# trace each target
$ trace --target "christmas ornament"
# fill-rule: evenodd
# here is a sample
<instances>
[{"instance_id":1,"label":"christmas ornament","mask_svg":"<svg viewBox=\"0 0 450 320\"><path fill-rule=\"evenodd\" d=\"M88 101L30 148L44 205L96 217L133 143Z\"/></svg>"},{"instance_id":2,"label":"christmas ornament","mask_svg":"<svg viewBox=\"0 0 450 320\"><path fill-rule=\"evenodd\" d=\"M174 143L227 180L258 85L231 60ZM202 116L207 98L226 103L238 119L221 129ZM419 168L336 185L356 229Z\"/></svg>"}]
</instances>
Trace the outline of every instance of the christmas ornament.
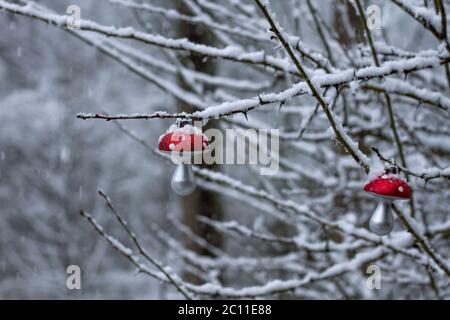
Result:
<instances>
[{"instance_id":1,"label":"christmas ornament","mask_svg":"<svg viewBox=\"0 0 450 320\"><path fill-rule=\"evenodd\" d=\"M193 126L191 121L184 120L180 120L170 127L159 139L159 150L162 152L169 153L173 162L177 163L177 167L171 179L171 186L174 192L181 196L186 196L193 192L196 186L195 177L191 165L196 156L201 156L208 144L208 140L207 138L198 127Z\"/></svg>"},{"instance_id":2,"label":"christmas ornament","mask_svg":"<svg viewBox=\"0 0 450 320\"><path fill-rule=\"evenodd\" d=\"M388 235L392 230L394 225L394 221L392 213L392 202L396 200L408 200L411 196L411 190L408 184L397 175L397 168L394 166L388 166L383 174L368 182L364 187L364 191L368 192L379 199L379 202L369 222L369 226L372 232L378 235Z\"/></svg>"}]
</instances>

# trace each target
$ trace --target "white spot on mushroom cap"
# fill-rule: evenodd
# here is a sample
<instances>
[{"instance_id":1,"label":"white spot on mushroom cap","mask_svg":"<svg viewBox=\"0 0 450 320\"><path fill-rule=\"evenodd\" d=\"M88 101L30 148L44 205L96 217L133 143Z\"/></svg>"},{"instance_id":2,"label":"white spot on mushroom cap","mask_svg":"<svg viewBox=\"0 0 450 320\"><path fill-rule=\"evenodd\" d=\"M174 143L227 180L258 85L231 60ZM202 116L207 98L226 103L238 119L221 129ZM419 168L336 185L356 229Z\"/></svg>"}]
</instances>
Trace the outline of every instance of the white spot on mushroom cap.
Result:
<instances>
[{"instance_id":1,"label":"white spot on mushroom cap","mask_svg":"<svg viewBox=\"0 0 450 320\"><path fill-rule=\"evenodd\" d=\"M176 147L175 146L172 142L170 145L169 143L169 149L172 150Z\"/></svg>"},{"instance_id":2,"label":"white spot on mushroom cap","mask_svg":"<svg viewBox=\"0 0 450 320\"><path fill-rule=\"evenodd\" d=\"M401 186L399 186L398 189L399 192L403 192L404 190L405 189Z\"/></svg>"}]
</instances>

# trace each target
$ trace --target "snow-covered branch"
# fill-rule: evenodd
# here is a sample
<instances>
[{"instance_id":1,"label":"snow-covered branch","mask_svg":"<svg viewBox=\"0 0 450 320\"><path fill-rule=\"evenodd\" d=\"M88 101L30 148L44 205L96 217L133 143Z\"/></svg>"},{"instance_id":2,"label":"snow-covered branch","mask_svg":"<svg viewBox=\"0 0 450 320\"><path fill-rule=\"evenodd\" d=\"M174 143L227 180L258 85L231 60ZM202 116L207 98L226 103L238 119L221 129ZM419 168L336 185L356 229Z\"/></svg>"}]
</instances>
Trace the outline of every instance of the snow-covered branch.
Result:
<instances>
[{"instance_id":1,"label":"snow-covered branch","mask_svg":"<svg viewBox=\"0 0 450 320\"><path fill-rule=\"evenodd\" d=\"M0 33L8 45L0 51L0 74L4 124L0 128L0 202L5 209L6 224L0 224L0 234L12 247L0 246L8 277L0 282L0 295L23 291L15 273L32 274L31 266L51 271L70 260L86 256L85 270L108 271L108 288L121 281L127 288L138 284L145 288L134 296L174 298L318 298L335 299L412 298L449 298L450 264L448 253L450 223L448 213L450 170L450 120L448 15L450 2L391 0L379 4L382 11L382 30L369 29L366 2L361 0L326 2L298 0L279 1L199 0L168 1L158 4L133 0L108 0L83 7L79 29L68 26L74 17L60 11L62 7L28 1L0 0ZM158 137L179 119L200 120L206 132L238 133L232 146L213 135L209 142L225 155L241 142L249 147L232 155L245 158L245 165L233 165L224 157L225 164L191 165L198 189L183 199L171 192L169 175L175 168L168 153L158 152ZM396 167L411 189L411 200L384 206L383 199L363 190L368 179L381 178ZM250 162L250 150L267 151L271 148L259 137L248 134L260 130L271 133L280 147L270 154L280 167L273 176L260 175L263 164ZM378 236L369 230L372 213L378 208L393 208L394 228L388 236ZM367 268L370 264L382 269L382 290L366 290ZM149 285L126 270L118 270L122 257L151 281ZM27 225L27 236L22 242L10 241L21 235L20 225ZM76 213L85 208L95 213L96 218L82 210L83 224ZM43 32L49 24L64 32ZM104 249L108 245L119 253L119 258ZM34 49L43 54L29 59ZM40 32L28 32L35 23ZM53 274L38 278L54 280ZM59 218L52 223L55 211Z\"/></svg>"},{"instance_id":2,"label":"snow-covered branch","mask_svg":"<svg viewBox=\"0 0 450 320\"><path fill-rule=\"evenodd\" d=\"M241 48L229 46L224 48L218 48L206 45L194 43L186 39L172 39L161 36L138 31L132 27L121 28L112 26L105 26L93 21L85 20L80 20L80 30L93 32L110 37L135 40L147 44L169 49L186 51L203 56L215 58L220 58L237 62L252 64L273 68L274 70L295 72L285 60L266 55L264 51L248 52L242 50ZM42 12L38 10L30 3L25 6L16 5L2 0L0 2L0 9L17 14L26 16L43 21L49 24L62 28L66 28L68 16Z\"/></svg>"}]
</instances>

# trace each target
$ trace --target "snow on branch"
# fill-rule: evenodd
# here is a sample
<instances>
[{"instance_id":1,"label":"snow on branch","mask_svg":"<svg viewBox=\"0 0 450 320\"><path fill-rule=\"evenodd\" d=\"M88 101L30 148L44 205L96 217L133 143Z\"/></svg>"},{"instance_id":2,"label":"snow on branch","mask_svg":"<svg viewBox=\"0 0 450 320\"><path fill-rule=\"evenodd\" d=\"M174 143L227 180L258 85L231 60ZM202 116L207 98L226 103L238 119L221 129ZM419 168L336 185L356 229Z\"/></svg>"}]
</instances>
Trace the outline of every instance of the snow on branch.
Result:
<instances>
[{"instance_id":1,"label":"snow on branch","mask_svg":"<svg viewBox=\"0 0 450 320\"><path fill-rule=\"evenodd\" d=\"M202 169L194 167L194 171L197 177L220 185L224 185L233 190L237 190L242 194L246 194L257 199L260 203L261 200L269 202L275 210L274 215L279 217L285 221L295 221L298 219L291 216L292 212L298 215L328 228L337 230L343 233L367 242L372 245L384 246L389 250L395 253L405 255L415 260L421 265L441 271L439 264L433 263L434 259L431 262L426 255L403 249L401 246L413 245L412 237L406 237L400 233L396 239L395 237L390 241L382 241L380 238L361 228L356 227L343 221L333 222L319 216L307 206L295 203L295 202L278 198L268 193L255 188L221 173L215 172L208 169ZM132 132L121 125L117 124L125 133L145 147L149 151L163 157L164 155L158 153L143 140L138 137ZM440 263L442 262L440 256L435 256ZM280 216L276 212L281 209Z\"/></svg>"},{"instance_id":2,"label":"snow on branch","mask_svg":"<svg viewBox=\"0 0 450 320\"><path fill-rule=\"evenodd\" d=\"M131 215L125 220L104 192L99 192L113 218L127 235L127 243L117 240L84 210L80 213L103 239L141 272L165 284L186 299L210 297L225 298L275 297L282 292L288 297L370 297L372 293L360 289L365 267L373 262L383 269L383 280L389 287L383 297L404 291L408 285L425 297L448 297L449 261L446 253L450 223L447 213L450 145L448 141L450 102L447 79L450 56L446 31L448 2L436 1L427 7L403 0L390 0L385 8L398 7L414 18L420 36L431 32L440 43L423 41L428 47L415 52L416 47L389 43L391 29L383 36L364 25L369 44L346 42L347 34L327 21L321 4L307 1L272 2L257 0L248 5L238 1L184 0L189 12L130 0L110 0L109 10L126 9L145 14L136 21L146 32L139 31L138 27L106 26L95 21L81 20L80 30L67 28L68 16L59 14L41 5L23 0L15 2L0 0L0 11L24 16L56 26L90 46L141 79L123 88L145 88L149 84L170 104L155 112L147 103L133 113L127 111L128 94L115 101L101 101L105 111L78 113L76 118L108 121L151 154L151 170L164 171L162 161L171 157L155 150L156 139L143 138L125 126L123 120L185 119L206 121L221 129L278 129L282 147L276 156L280 166L279 173L270 177L256 175L257 166L193 166L199 192L213 192L221 196L219 204L228 206L224 216L215 216L212 204L201 208L207 216L189 216L189 223L172 207L164 208L159 220L138 214ZM378 159L383 163L397 166L405 175L433 182L423 187L421 180L411 179L414 197L406 206L395 204L396 227L388 237L380 237L367 230L370 214L376 206L375 199L362 191L367 173L375 173ZM145 26L157 16L188 28L200 25L213 40L203 41L176 38L174 29L163 35ZM217 244L213 238L197 232L197 228L212 230L224 243ZM364 21L363 1L350 2ZM337 4L331 10L347 19L347 8ZM145 247L148 242L170 253L165 256ZM140 238L132 230L132 225L139 227L140 219L151 219L139 230ZM215 58L212 69L199 67L196 62L206 65L207 58ZM271 9L282 14L284 29ZM141 157L133 147L127 144L127 151ZM147 185L149 177L142 173L140 181ZM184 274L193 274L199 281L190 281ZM158 201L175 201L165 194ZM399 163L388 156L409 160ZM136 210L140 204L133 203L129 210ZM159 126L147 126L144 130L153 130ZM146 170L133 162L139 172ZM366 156L373 150L373 160ZM248 143L257 144L252 137Z\"/></svg>"},{"instance_id":3,"label":"snow on branch","mask_svg":"<svg viewBox=\"0 0 450 320\"><path fill-rule=\"evenodd\" d=\"M254 80L248 80L212 75L187 68L178 65L176 66L165 61L149 55L129 46L123 44L116 41L108 41L107 44L113 48L125 54L150 67L169 73L177 75L181 75L189 79L195 80L210 86L225 88L229 88L234 90L247 91L260 91L270 87L273 81L267 82L258 82Z\"/></svg>"},{"instance_id":4,"label":"snow on branch","mask_svg":"<svg viewBox=\"0 0 450 320\"><path fill-rule=\"evenodd\" d=\"M88 119L102 119L107 121L118 120L128 120L132 119L137 120L141 119L145 120L154 119L171 119L188 118L194 120L201 120L201 118L189 115L189 114L184 112L180 113L171 114L167 112L162 111L158 111L151 114L120 114L112 115L93 113L81 113L77 114L77 118L85 120Z\"/></svg>"},{"instance_id":5,"label":"snow on branch","mask_svg":"<svg viewBox=\"0 0 450 320\"><path fill-rule=\"evenodd\" d=\"M276 36L287 52L290 58L307 84L308 91L319 103L325 113L338 141L342 143L346 150L351 154L354 159L363 169L367 173L369 173L370 169L369 159L361 152L358 146L347 134L343 129L341 124L331 110L321 95L320 84L317 84L312 78L307 70L301 65L299 58L295 53L291 46L287 41L280 26L275 21L266 6L262 4L260 0L255 0L255 1L269 23L271 27L272 32L274 32Z\"/></svg>"},{"instance_id":6,"label":"snow on branch","mask_svg":"<svg viewBox=\"0 0 450 320\"><path fill-rule=\"evenodd\" d=\"M440 17L431 10L427 8L423 7L416 6L412 4L410 4L403 0L390 0L394 3L400 8L421 24L427 29L431 31L438 39L443 39L444 35L441 29L441 22Z\"/></svg>"},{"instance_id":7,"label":"snow on branch","mask_svg":"<svg viewBox=\"0 0 450 320\"><path fill-rule=\"evenodd\" d=\"M389 78L390 79L385 79L385 81L381 83L374 83L370 82L361 86L363 87L361 88L379 91L386 91L390 93L399 95L407 97L414 99L420 103L427 103L440 109L450 114L450 98L446 96L439 92L433 91L426 89L420 88L410 83L405 82L397 79Z\"/></svg>"},{"instance_id":8,"label":"snow on branch","mask_svg":"<svg viewBox=\"0 0 450 320\"><path fill-rule=\"evenodd\" d=\"M189 114L171 114L161 111L151 114L128 115L124 114L118 115L94 114L79 114L78 117L84 119L120 120L131 119L158 119L162 117L171 118L210 119L215 119L241 113L251 111L257 107L273 103L278 103L286 101L294 97L310 93L307 83L302 81L295 84L292 87L278 93L265 93L252 98L239 100L231 102L225 102L215 106L206 107L205 110L200 111ZM416 58L387 62L379 67L369 67L357 70L352 69L341 71L335 74L319 75L311 77L316 85L323 89L345 85L355 81L365 81L376 78L381 78L393 74L411 72L438 66L446 61L450 61L450 56L442 60L438 57L434 57L424 58L420 57ZM423 90L414 93L418 95L422 93L424 100L446 105L448 98L444 97L438 97L427 91ZM406 94L407 90L399 86L400 89L395 89ZM391 88L392 86L385 85Z\"/></svg>"},{"instance_id":9,"label":"snow on branch","mask_svg":"<svg viewBox=\"0 0 450 320\"><path fill-rule=\"evenodd\" d=\"M206 217L200 217L199 220L204 223L209 225L225 233L235 233L248 238L252 238L270 243L279 243L285 245L290 245L295 247L300 250L304 250L311 253L316 253L331 252L335 251L339 252L346 251L352 251L367 247L367 242L360 240L354 241L350 243L337 243L329 241L310 243L303 240L299 237L295 238L280 237L255 231L235 221L223 222L213 220Z\"/></svg>"},{"instance_id":10,"label":"snow on branch","mask_svg":"<svg viewBox=\"0 0 450 320\"><path fill-rule=\"evenodd\" d=\"M82 210L80 212L81 216L85 218L104 239L116 250L128 259L132 264L136 266L139 271L144 273L158 280L163 281L167 281L160 272L155 272L139 262L139 258L133 254L132 250L125 246L120 241L106 233L104 230L91 215Z\"/></svg>"},{"instance_id":11,"label":"snow on branch","mask_svg":"<svg viewBox=\"0 0 450 320\"><path fill-rule=\"evenodd\" d=\"M126 0L108 0L112 3L127 7L134 9L139 9L143 11L161 15L169 19L180 20L196 25L203 25L206 27L224 32L228 34L242 37L257 41L267 41L268 39L267 35L263 33L257 33L245 30L241 27L235 27L220 23L215 22L208 18L204 15L192 16L185 15L174 9L169 9L146 3L138 3Z\"/></svg>"},{"instance_id":12,"label":"snow on branch","mask_svg":"<svg viewBox=\"0 0 450 320\"><path fill-rule=\"evenodd\" d=\"M439 178L450 179L450 167L442 169L436 168L437 167L412 170L404 167L393 160L386 157L382 155L378 148L372 147L372 149L377 155L381 160L391 164L397 167L401 171L405 173L418 178L423 179L427 181Z\"/></svg>"},{"instance_id":13,"label":"snow on branch","mask_svg":"<svg viewBox=\"0 0 450 320\"><path fill-rule=\"evenodd\" d=\"M272 68L276 70L294 72L289 64L284 60L276 58L272 56L266 55L264 51L250 52L243 51L241 48L230 46L223 48L218 48L206 45L194 43L186 39L172 39L135 30L133 27L119 28L112 26L105 26L95 22L86 20L80 20L80 30L95 32L110 37L136 40L148 44L175 50L182 50L208 57L219 58L245 63L259 65ZM43 21L61 28L65 28L67 22L68 16L42 12L36 9L30 4L23 6L13 4L0 0L0 9L17 14L23 15Z\"/></svg>"},{"instance_id":14,"label":"snow on branch","mask_svg":"<svg viewBox=\"0 0 450 320\"><path fill-rule=\"evenodd\" d=\"M158 269L165 278L176 287L176 288L186 299L191 300L191 296L185 291L184 286L180 279L169 271L169 268L164 266L154 258L150 256L140 243L135 234L131 230L127 223L120 215L112 204L108 196L103 191L99 191L100 196L104 199L108 206L115 216L120 224L130 237L141 255L145 257L145 259ZM147 268L142 265L137 257L133 255L132 250L126 247L119 241L105 232L101 226L88 214L82 210L81 210L80 214L88 220L88 221L102 237L106 239L113 247L125 256L140 270L146 270L147 274L155 276L155 272L149 272ZM161 279L161 275L157 278Z\"/></svg>"}]
</instances>

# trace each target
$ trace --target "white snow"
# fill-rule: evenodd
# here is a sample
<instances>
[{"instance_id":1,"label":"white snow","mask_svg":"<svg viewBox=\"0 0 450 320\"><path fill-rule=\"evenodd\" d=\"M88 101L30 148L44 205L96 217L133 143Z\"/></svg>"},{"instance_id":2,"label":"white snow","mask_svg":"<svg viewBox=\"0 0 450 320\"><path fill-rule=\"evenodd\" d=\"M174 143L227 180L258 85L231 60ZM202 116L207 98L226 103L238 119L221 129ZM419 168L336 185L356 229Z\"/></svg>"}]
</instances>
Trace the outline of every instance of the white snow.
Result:
<instances>
[{"instance_id":1,"label":"white snow","mask_svg":"<svg viewBox=\"0 0 450 320\"><path fill-rule=\"evenodd\" d=\"M196 298L277 298L282 291L286 297L307 299L382 298L448 298L448 209L450 169L450 98L444 64L450 61L445 41L436 41L423 22L440 32L442 23L430 0L426 9L421 0L380 2L385 36L373 31L380 67L373 66L369 44L348 45L337 39L331 17L340 14L343 28L353 35L353 26L344 7L333 5L332 1L310 1L317 14L312 16L307 1L297 1L292 11L279 1L263 1L277 28L303 68L309 81L304 80L257 5L240 1L185 0L189 15L170 3L156 4L133 0L108 0L115 6L102 6L102 13L94 12L95 4L82 7L81 30L66 29L67 16L47 8L57 5L0 0L0 15L23 15L22 19L0 19L3 48L0 66L1 93L0 160L0 202L5 209L0 232L5 241L13 245L0 248L2 278L0 295L67 295L67 290L54 290L55 271L68 261L75 261L87 253L86 273L97 272L92 294L96 299L108 291L121 296L182 298L178 286ZM199 135L209 119L217 129L279 129L279 173L269 177L259 175L259 166L245 165L193 166L198 188L219 196L210 201L207 197L198 217L202 232L194 233L185 223L184 208L168 189L173 166L165 162L170 156L156 151L154 137L181 132L181 141L191 134ZM378 148L387 159L400 160L382 92L389 94L406 161L404 171L409 172L408 183L414 191L414 202L395 203L395 229L388 237L380 237L370 232L368 222L375 206L375 199L363 191L364 183L381 176L385 180L398 175L384 174L385 165L370 148ZM368 291L366 268L372 263L382 268L382 291ZM96 185L108 191L117 214L94 196ZM72 213L80 209L91 209L95 218L87 228ZM179 25L191 29L202 41L177 38ZM116 218L122 212L137 235L130 236ZM177 275L190 272L205 284L197 285ZM197 119L202 126L186 125L178 129L177 121ZM403 4L420 23L411 18L393 2ZM250 138L251 147L262 151L267 147ZM438 296L431 287L428 269L439 290ZM217 247L212 240L217 232L224 241ZM316 20L323 30L326 43L317 33ZM117 267L125 261L138 271ZM46 32L48 24L65 32ZM39 51L39 63L27 57ZM33 221L24 231L16 226ZM186 245L186 238L203 251ZM104 241L117 250L104 250ZM139 250L132 241L138 241L146 251ZM145 284L144 275L156 279ZM181 105L191 111L178 113ZM140 24L140 14L149 25ZM223 215L213 217L217 208ZM146 287L137 293L136 285ZM83 290L83 298L92 291Z\"/></svg>"}]
</instances>

